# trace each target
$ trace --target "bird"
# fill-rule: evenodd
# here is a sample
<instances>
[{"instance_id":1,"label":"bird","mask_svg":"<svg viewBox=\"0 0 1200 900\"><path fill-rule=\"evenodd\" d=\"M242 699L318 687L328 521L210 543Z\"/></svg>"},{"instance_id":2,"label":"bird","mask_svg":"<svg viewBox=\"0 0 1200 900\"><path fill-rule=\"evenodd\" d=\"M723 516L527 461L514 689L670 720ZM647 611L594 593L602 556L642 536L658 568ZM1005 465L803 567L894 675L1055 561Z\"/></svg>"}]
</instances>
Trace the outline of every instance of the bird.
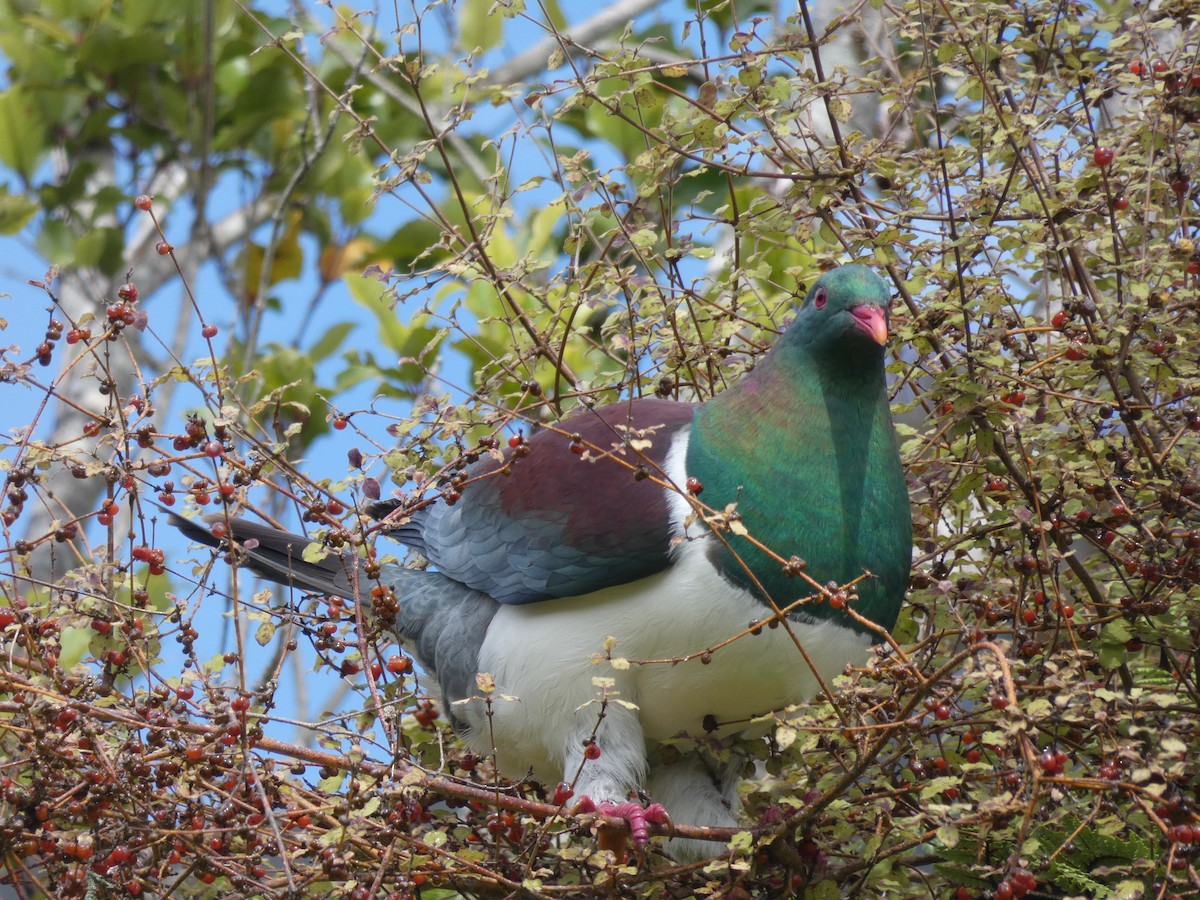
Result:
<instances>
[{"instance_id":1,"label":"bird","mask_svg":"<svg viewBox=\"0 0 1200 900\"><path fill-rule=\"evenodd\" d=\"M702 403L645 396L573 412L555 427L513 440L467 467L453 498L409 507L387 500L370 510L394 538L428 560L425 570L385 563L374 577L393 591L399 611L390 627L437 682L450 719L470 751L493 758L502 774L533 777L578 801L574 809L624 817L639 848L656 822L733 828L738 823L741 761L717 763L706 747L750 732L752 720L805 703L895 626L904 599L912 555L911 505L888 400L885 371L890 293L884 281L868 266L849 264L826 271L810 286L785 332L741 380ZM305 560L310 538L235 518L229 535L258 574L308 592L351 597L370 594L364 561L344 551ZM679 861L712 857L722 849L704 840L671 838L666 852ZM222 545L208 527L176 516L176 525L202 544ZM494 688L483 703L480 684Z\"/></svg>"}]
</instances>

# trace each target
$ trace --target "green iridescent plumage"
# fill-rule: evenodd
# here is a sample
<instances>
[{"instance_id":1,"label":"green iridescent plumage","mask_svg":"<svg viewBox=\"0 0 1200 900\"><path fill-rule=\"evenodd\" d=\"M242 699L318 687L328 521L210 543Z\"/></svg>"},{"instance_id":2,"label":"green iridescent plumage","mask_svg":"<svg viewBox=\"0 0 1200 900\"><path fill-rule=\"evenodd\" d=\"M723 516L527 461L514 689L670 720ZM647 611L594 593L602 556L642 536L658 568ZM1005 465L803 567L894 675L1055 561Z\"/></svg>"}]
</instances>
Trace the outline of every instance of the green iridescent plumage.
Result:
<instances>
[{"instance_id":1,"label":"green iridescent plumage","mask_svg":"<svg viewBox=\"0 0 1200 900\"><path fill-rule=\"evenodd\" d=\"M735 501L749 534L784 559L796 555L806 562L806 573L820 583L848 583L868 570L873 576L860 583L854 609L889 630L894 624L904 595L911 556L911 525L908 494L888 405L884 375L884 347L864 323L869 313L885 323L889 292L881 279L865 267L847 266L828 273L813 286L787 332L750 376L698 410L689 441L686 471L704 484L703 500L718 510ZM744 537L728 534L729 547L714 543L715 560L725 576L759 593L763 590L781 607L811 593L813 589ZM825 603L805 604L793 617L840 618L853 627L862 627Z\"/></svg>"}]
</instances>

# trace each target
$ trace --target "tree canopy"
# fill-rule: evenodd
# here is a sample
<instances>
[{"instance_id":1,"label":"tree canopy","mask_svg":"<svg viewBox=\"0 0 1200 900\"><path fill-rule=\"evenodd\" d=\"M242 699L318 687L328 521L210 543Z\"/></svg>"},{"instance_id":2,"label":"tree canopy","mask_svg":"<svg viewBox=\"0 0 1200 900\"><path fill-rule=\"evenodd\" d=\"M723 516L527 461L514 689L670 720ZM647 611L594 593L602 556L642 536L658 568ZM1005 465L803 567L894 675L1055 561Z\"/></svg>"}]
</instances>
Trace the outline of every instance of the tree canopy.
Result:
<instances>
[{"instance_id":1,"label":"tree canopy","mask_svg":"<svg viewBox=\"0 0 1200 900\"><path fill-rule=\"evenodd\" d=\"M1200 159L1200 5L1188 0L962 0L805 3L622 0L603 9L485 0L380 8L215 0L0 0L0 49L8 68L0 99L0 229L11 247L0 298L0 392L16 415L1 438L0 835L4 880L21 896L548 896L1171 897L1200 891L1200 443L1200 257L1195 160ZM744 829L713 833L715 862L677 867L658 849L623 861L597 849L592 823L553 803L554 785L507 782L456 743L418 668L381 623L378 598L307 598L257 589L250 575L168 534L160 509L247 514L309 528L313 553L350 546L397 555L356 511L381 496L412 503L455 495L463 465L509 437L548 427L576 407L642 394L704 400L735 381L771 343L821 270L851 260L871 264L895 289L890 377L917 537L908 603L891 640L813 703L767 721L768 738L743 747L756 761Z\"/></svg>"}]
</instances>

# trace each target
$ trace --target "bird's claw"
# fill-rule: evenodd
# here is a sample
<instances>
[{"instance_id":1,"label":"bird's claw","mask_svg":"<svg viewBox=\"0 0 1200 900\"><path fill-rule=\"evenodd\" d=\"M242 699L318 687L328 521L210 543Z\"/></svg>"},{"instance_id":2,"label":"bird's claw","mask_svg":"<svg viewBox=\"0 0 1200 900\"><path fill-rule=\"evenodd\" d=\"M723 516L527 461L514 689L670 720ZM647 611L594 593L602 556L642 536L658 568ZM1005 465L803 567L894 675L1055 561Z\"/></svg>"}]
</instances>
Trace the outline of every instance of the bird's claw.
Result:
<instances>
[{"instance_id":1,"label":"bird's claw","mask_svg":"<svg viewBox=\"0 0 1200 900\"><path fill-rule=\"evenodd\" d=\"M640 850L648 844L651 824L662 824L673 830L673 823L665 808L661 804L655 803L644 806L636 801L625 801L621 802L603 801L598 804L586 795L581 797L575 808L575 813L597 813L604 816L623 820L627 822L636 847Z\"/></svg>"}]
</instances>

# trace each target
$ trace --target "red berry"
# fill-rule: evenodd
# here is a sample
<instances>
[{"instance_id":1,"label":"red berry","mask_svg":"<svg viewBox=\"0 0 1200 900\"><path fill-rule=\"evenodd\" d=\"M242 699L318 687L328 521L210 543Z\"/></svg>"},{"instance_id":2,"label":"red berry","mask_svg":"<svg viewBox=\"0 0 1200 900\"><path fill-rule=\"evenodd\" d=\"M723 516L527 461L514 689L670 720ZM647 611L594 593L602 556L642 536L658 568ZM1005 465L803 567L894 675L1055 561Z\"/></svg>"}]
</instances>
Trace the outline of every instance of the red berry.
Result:
<instances>
[{"instance_id":1,"label":"red berry","mask_svg":"<svg viewBox=\"0 0 1200 900\"><path fill-rule=\"evenodd\" d=\"M1118 211L1122 211L1128 208L1129 202L1127 196L1124 194L1120 194L1113 200L1113 208Z\"/></svg>"},{"instance_id":2,"label":"red berry","mask_svg":"<svg viewBox=\"0 0 1200 900\"><path fill-rule=\"evenodd\" d=\"M586 448L585 444L579 439L572 439L568 447L569 451L573 454L577 455L581 455L585 452Z\"/></svg>"},{"instance_id":3,"label":"red berry","mask_svg":"<svg viewBox=\"0 0 1200 900\"><path fill-rule=\"evenodd\" d=\"M1073 361L1078 361L1086 357L1086 351L1083 344L1079 341L1072 341L1069 345L1064 354L1067 359Z\"/></svg>"},{"instance_id":4,"label":"red berry","mask_svg":"<svg viewBox=\"0 0 1200 900\"><path fill-rule=\"evenodd\" d=\"M348 419L343 416L338 416L333 419L332 425L335 430L344 430L348 425Z\"/></svg>"},{"instance_id":5,"label":"red berry","mask_svg":"<svg viewBox=\"0 0 1200 900\"><path fill-rule=\"evenodd\" d=\"M554 805L561 806L575 793L569 784L565 782L560 782L556 788L553 797Z\"/></svg>"},{"instance_id":6,"label":"red berry","mask_svg":"<svg viewBox=\"0 0 1200 900\"><path fill-rule=\"evenodd\" d=\"M1051 320L1052 327L1058 330L1062 329L1069 319L1069 317L1065 310L1058 310L1053 316Z\"/></svg>"},{"instance_id":7,"label":"red berry","mask_svg":"<svg viewBox=\"0 0 1200 900\"><path fill-rule=\"evenodd\" d=\"M945 704L941 704L936 707L934 712L936 719L943 721L948 720L951 715L951 710L949 706Z\"/></svg>"},{"instance_id":8,"label":"red berry","mask_svg":"<svg viewBox=\"0 0 1200 900\"><path fill-rule=\"evenodd\" d=\"M1002 710L1006 708L1008 704L1008 700L1005 696L997 694L992 696L990 703L993 709Z\"/></svg>"},{"instance_id":9,"label":"red berry","mask_svg":"<svg viewBox=\"0 0 1200 900\"><path fill-rule=\"evenodd\" d=\"M218 327L213 324L205 324L202 329L202 336L206 339L210 339L214 337L218 334Z\"/></svg>"},{"instance_id":10,"label":"red berry","mask_svg":"<svg viewBox=\"0 0 1200 900\"><path fill-rule=\"evenodd\" d=\"M121 285L118 289L117 293L119 298L127 303L136 303L139 295L139 290L133 282L128 282Z\"/></svg>"},{"instance_id":11,"label":"red berry","mask_svg":"<svg viewBox=\"0 0 1200 900\"><path fill-rule=\"evenodd\" d=\"M205 454L210 457L215 458L223 456L224 452L224 448L220 441L213 440L208 442L205 446Z\"/></svg>"},{"instance_id":12,"label":"red berry","mask_svg":"<svg viewBox=\"0 0 1200 900\"><path fill-rule=\"evenodd\" d=\"M1189 190L1190 184L1186 178L1179 177L1172 180L1171 185L1173 192L1182 197Z\"/></svg>"},{"instance_id":13,"label":"red berry","mask_svg":"<svg viewBox=\"0 0 1200 900\"><path fill-rule=\"evenodd\" d=\"M405 673L411 669L411 660L406 657L397 654L390 656L387 662L387 667L388 671L394 674L401 674Z\"/></svg>"},{"instance_id":14,"label":"red berry","mask_svg":"<svg viewBox=\"0 0 1200 900\"><path fill-rule=\"evenodd\" d=\"M155 248L158 255L163 256L167 255L173 251L173 246L165 240L162 240L157 243Z\"/></svg>"},{"instance_id":15,"label":"red berry","mask_svg":"<svg viewBox=\"0 0 1200 900\"><path fill-rule=\"evenodd\" d=\"M688 477L685 484L687 491L692 494L697 496L703 492L704 488L703 484L698 478L692 477Z\"/></svg>"},{"instance_id":16,"label":"red berry","mask_svg":"<svg viewBox=\"0 0 1200 900\"><path fill-rule=\"evenodd\" d=\"M520 433L512 436L508 440L508 444L510 448L515 449L523 444L523 437Z\"/></svg>"},{"instance_id":17,"label":"red berry","mask_svg":"<svg viewBox=\"0 0 1200 900\"><path fill-rule=\"evenodd\" d=\"M210 529L213 536L219 540L224 539L229 531L225 522L217 522L212 524L211 529Z\"/></svg>"},{"instance_id":18,"label":"red berry","mask_svg":"<svg viewBox=\"0 0 1200 900\"><path fill-rule=\"evenodd\" d=\"M1200 274L1200 260L1194 258L1189 260L1186 266L1186 270L1188 274L1193 275Z\"/></svg>"},{"instance_id":19,"label":"red berry","mask_svg":"<svg viewBox=\"0 0 1200 900\"><path fill-rule=\"evenodd\" d=\"M1167 63L1161 59L1155 59L1151 66L1155 78L1161 79L1166 74L1168 67Z\"/></svg>"},{"instance_id":20,"label":"red berry","mask_svg":"<svg viewBox=\"0 0 1200 900\"><path fill-rule=\"evenodd\" d=\"M601 750L598 744L591 742L585 747L584 754L586 759L594 761L601 756Z\"/></svg>"},{"instance_id":21,"label":"red berry","mask_svg":"<svg viewBox=\"0 0 1200 900\"><path fill-rule=\"evenodd\" d=\"M6 628L14 622L15 622L16 618L14 611L9 607L0 607L0 629Z\"/></svg>"},{"instance_id":22,"label":"red berry","mask_svg":"<svg viewBox=\"0 0 1200 900\"><path fill-rule=\"evenodd\" d=\"M1011 884L1007 881L1002 881L997 884L993 895L996 900L1010 900L1013 896L1013 889Z\"/></svg>"},{"instance_id":23,"label":"red berry","mask_svg":"<svg viewBox=\"0 0 1200 900\"><path fill-rule=\"evenodd\" d=\"M129 861L132 857L132 853L128 845L121 844L116 846L109 854L108 860L115 864L121 864Z\"/></svg>"},{"instance_id":24,"label":"red berry","mask_svg":"<svg viewBox=\"0 0 1200 900\"><path fill-rule=\"evenodd\" d=\"M152 206L152 196L143 194L137 197L134 202L135 207L139 210L144 211L150 210Z\"/></svg>"},{"instance_id":25,"label":"red berry","mask_svg":"<svg viewBox=\"0 0 1200 900\"><path fill-rule=\"evenodd\" d=\"M1106 168L1113 162L1115 155L1114 151L1110 148L1106 146L1101 146L1094 150L1093 158L1096 165L1102 168Z\"/></svg>"},{"instance_id":26,"label":"red berry","mask_svg":"<svg viewBox=\"0 0 1200 900\"><path fill-rule=\"evenodd\" d=\"M1039 757L1039 764L1046 774L1055 775L1060 774L1064 771L1066 759L1066 754L1061 751L1054 751L1046 750Z\"/></svg>"},{"instance_id":27,"label":"red berry","mask_svg":"<svg viewBox=\"0 0 1200 900\"><path fill-rule=\"evenodd\" d=\"M1135 58L1129 65L1129 71L1135 75L1140 76L1144 74L1146 70L1145 65L1141 60Z\"/></svg>"},{"instance_id":28,"label":"red berry","mask_svg":"<svg viewBox=\"0 0 1200 900\"><path fill-rule=\"evenodd\" d=\"M1026 401L1026 396L1025 392L1017 390L1003 394L1000 399L1003 404L1014 407L1022 405Z\"/></svg>"},{"instance_id":29,"label":"red berry","mask_svg":"<svg viewBox=\"0 0 1200 900\"><path fill-rule=\"evenodd\" d=\"M1020 889L1022 894L1029 892L1036 888L1037 884L1035 877L1027 869L1019 868L1014 870L1011 877L1015 887Z\"/></svg>"}]
</instances>

